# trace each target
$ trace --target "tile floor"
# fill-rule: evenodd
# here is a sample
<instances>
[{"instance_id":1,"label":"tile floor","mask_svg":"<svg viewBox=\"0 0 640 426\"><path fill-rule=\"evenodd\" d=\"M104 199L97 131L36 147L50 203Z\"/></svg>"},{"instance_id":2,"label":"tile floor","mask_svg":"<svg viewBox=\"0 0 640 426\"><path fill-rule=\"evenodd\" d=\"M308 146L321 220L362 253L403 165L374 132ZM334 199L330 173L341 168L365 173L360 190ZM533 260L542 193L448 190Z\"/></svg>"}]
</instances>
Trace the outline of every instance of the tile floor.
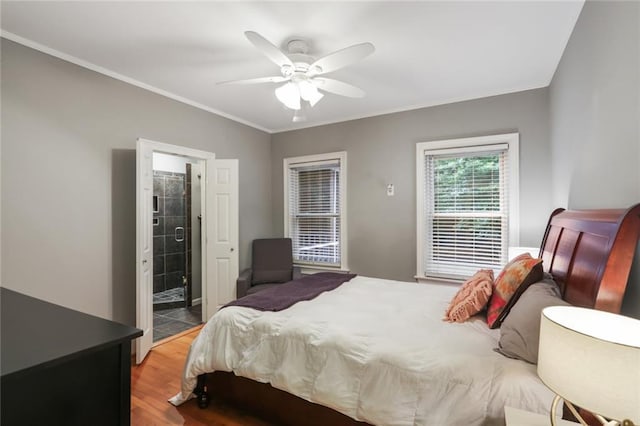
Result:
<instances>
[{"instance_id":1,"label":"tile floor","mask_svg":"<svg viewBox=\"0 0 640 426\"><path fill-rule=\"evenodd\" d=\"M155 342L189 329L201 324L201 305L184 308L178 308L162 310L154 312L154 320L153 341Z\"/></svg>"}]
</instances>

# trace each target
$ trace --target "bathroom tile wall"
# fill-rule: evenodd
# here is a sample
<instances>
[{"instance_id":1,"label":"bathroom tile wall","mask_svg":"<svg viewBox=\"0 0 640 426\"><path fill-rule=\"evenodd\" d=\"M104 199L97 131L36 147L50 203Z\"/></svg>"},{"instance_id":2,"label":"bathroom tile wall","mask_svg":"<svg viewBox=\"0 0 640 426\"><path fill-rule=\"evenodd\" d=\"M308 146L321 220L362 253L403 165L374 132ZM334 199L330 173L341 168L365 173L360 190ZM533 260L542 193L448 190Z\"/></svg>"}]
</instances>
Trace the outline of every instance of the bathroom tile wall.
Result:
<instances>
[{"instance_id":1,"label":"bathroom tile wall","mask_svg":"<svg viewBox=\"0 0 640 426\"><path fill-rule=\"evenodd\" d=\"M154 171L154 211L153 215L154 223L153 227L154 271L153 284L155 293L183 286L183 277L186 277L186 245L187 233L185 193L185 174L159 171Z\"/></svg>"}]
</instances>

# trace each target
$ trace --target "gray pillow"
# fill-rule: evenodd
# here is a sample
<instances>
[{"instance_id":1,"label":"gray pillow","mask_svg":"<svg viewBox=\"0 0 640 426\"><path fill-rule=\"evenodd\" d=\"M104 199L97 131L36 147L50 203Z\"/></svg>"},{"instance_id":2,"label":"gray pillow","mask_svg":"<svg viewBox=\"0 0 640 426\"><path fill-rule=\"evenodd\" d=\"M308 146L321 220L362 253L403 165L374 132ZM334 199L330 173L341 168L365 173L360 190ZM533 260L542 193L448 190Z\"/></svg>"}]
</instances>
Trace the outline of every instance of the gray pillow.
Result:
<instances>
[{"instance_id":1,"label":"gray pillow","mask_svg":"<svg viewBox=\"0 0 640 426\"><path fill-rule=\"evenodd\" d=\"M496 351L510 358L520 359L537 365L541 314L544 308L549 306L570 305L561 298L559 287L550 276L546 276L543 280L531 285L521 296L502 323L499 346Z\"/></svg>"}]
</instances>

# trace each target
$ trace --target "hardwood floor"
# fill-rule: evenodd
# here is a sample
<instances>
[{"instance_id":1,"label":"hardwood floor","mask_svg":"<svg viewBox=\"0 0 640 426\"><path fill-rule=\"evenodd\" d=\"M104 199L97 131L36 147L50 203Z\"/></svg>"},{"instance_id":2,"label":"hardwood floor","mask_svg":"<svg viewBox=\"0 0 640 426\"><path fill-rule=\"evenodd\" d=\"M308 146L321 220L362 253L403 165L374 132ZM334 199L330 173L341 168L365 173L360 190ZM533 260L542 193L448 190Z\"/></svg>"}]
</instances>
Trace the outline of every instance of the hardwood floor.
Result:
<instances>
[{"instance_id":1,"label":"hardwood floor","mask_svg":"<svg viewBox=\"0 0 640 426\"><path fill-rule=\"evenodd\" d=\"M190 344L199 332L199 329L154 347L141 365L132 367L131 402L131 424L135 426L160 425L182 425L209 426L214 425L237 426L274 426L248 413L217 400L213 394L209 408L205 409L198 408L195 400L188 401L179 407L175 407L166 400L176 394L180 386L182 370Z\"/></svg>"}]
</instances>

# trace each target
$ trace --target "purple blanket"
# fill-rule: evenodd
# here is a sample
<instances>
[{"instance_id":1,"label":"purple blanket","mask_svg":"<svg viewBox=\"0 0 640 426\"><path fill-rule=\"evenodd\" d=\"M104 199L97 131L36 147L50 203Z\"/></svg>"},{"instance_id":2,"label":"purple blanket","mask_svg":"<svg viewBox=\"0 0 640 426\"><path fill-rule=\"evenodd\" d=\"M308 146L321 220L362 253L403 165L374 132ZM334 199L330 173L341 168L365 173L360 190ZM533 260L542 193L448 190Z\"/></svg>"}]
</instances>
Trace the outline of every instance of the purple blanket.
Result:
<instances>
[{"instance_id":1,"label":"purple blanket","mask_svg":"<svg viewBox=\"0 0 640 426\"><path fill-rule=\"evenodd\" d=\"M310 300L316 297L323 292L335 289L345 282L350 280L356 276L356 274L346 274L330 272L323 272L310 275L251 294L231 302L222 307L235 306L249 307L261 311L280 311L285 309L300 301Z\"/></svg>"}]
</instances>

